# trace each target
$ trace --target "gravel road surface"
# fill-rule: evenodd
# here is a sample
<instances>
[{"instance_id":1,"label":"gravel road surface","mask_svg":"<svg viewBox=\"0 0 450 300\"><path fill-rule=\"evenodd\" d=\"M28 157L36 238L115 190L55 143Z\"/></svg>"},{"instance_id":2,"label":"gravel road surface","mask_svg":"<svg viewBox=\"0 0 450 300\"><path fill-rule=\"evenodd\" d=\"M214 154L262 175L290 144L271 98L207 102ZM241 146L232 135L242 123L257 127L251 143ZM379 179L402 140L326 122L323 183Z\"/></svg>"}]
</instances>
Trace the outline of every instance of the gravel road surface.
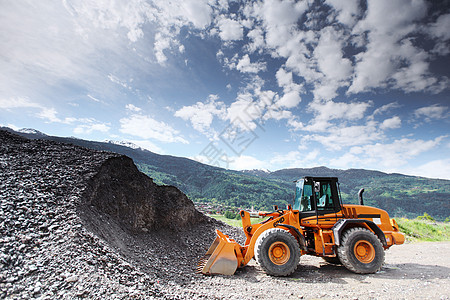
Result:
<instances>
[{"instance_id":1,"label":"gravel road surface","mask_svg":"<svg viewBox=\"0 0 450 300\"><path fill-rule=\"evenodd\" d=\"M298 269L292 276L285 278L277 278L266 275L258 265L253 261L246 267L239 270L233 277L217 276L200 278L194 283L188 287L183 287L185 291L191 289L193 294L202 294L225 299L450 299L450 242L422 242L394 246L386 252L385 264L381 271L370 275L359 275L348 271L345 267L328 264L319 258L305 255L301 259Z\"/></svg>"}]
</instances>

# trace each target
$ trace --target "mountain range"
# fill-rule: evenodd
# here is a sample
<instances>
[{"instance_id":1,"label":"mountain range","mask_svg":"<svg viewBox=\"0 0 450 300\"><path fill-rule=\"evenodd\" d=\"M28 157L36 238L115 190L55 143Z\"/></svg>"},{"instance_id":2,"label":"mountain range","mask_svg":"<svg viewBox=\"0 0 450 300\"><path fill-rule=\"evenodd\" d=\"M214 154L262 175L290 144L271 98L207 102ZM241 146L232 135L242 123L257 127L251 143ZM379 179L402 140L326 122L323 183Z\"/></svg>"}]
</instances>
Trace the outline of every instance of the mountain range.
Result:
<instances>
[{"instance_id":1,"label":"mountain range","mask_svg":"<svg viewBox=\"0 0 450 300\"><path fill-rule=\"evenodd\" d=\"M187 158L168 155L161 155L123 142L111 141L100 142L84 140L71 137L62 137L50 136L33 129L24 129L16 131L6 127L0 127L1 130L6 130L31 139L44 139L73 144L93 149L115 152L131 157L141 171L153 179L155 183L176 186L186 194L192 201L206 202L228 206L246 208L253 207L262 210L270 210L273 204L283 207L292 202L294 190L294 181L304 176L333 176L339 178L341 195L344 203L357 203L357 193L361 188L365 188L364 198L365 204L381 208L387 210L391 216L404 217L414 217L422 215L426 212L437 219L442 220L450 216L450 180L435 179L397 174L389 174L378 171L359 169L340 170L325 167L284 169L271 172L267 170L234 171L207 165Z\"/></svg>"}]
</instances>

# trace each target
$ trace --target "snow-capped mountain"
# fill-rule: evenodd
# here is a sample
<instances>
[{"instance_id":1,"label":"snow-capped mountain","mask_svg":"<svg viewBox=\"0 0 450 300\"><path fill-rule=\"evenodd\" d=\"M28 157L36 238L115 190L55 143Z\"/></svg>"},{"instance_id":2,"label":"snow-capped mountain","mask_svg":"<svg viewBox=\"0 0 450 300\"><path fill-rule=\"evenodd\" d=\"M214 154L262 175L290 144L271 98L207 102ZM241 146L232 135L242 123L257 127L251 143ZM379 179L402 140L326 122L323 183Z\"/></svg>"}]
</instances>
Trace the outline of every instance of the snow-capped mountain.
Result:
<instances>
[{"instance_id":1,"label":"snow-capped mountain","mask_svg":"<svg viewBox=\"0 0 450 300\"><path fill-rule=\"evenodd\" d=\"M142 148L133 143L125 141L109 140L105 140L102 142L113 144L130 148L135 149L140 149Z\"/></svg>"},{"instance_id":2,"label":"snow-capped mountain","mask_svg":"<svg viewBox=\"0 0 450 300\"><path fill-rule=\"evenodd\" d=\"M257 176L263 176L268 175L273 172L269 171L271 170L265 169L253 169L251 170L242 170L243 173L245 173Z\"/></svg>"},{"instance_id":3,"label":"snow-capped mountain","mask_svg":"<svg viewBox=\"0 0 450 300\"><path fill-rule=\"evenodd\" d=\"M41 136L47 136L47 135L35 129L29 128L23 128L19 130L18 131L18 132L26 134L31 134Z\"/></svg>"}]
</instances>

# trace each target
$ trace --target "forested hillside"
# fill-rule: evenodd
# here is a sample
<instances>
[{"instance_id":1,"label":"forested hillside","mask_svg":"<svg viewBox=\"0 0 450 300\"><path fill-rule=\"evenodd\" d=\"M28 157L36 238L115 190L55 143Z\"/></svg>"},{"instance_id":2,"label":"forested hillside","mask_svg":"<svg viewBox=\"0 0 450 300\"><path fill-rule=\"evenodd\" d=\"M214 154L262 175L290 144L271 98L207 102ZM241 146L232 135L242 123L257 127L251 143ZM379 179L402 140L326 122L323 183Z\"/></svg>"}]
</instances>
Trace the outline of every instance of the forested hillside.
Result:
<instances>
[{"instance_id":1,"label":"forested hillside","mask_svg":"<svg viewBox=\"0 0 450 300\"><path fill-rule=\"evenodd\" d=\"M357 203L357 193L360 188L365 188L364 198L365 204L382 208L388 211L391 215L415 217L426 212L440 219L450 216L450 181L446 180L434 179L396 174L387 174L382 172L359 169L339 170L322 167L317 168L301 169L285 169L270 173L260 173L259 176L269 179L283 180L287 182L295 180L295 178L308 175L313 176L335 176L339 178L341 193L344 203Z\"/></svg>"},{"instance_id":2,"label":"forested hillside","mask_svg":"<svg viewBox=\"0 0 450 300\"><path fill-rule=\"evenodd\" d=\"M186 158L155 154L147 150L135 149L110 143L95 142L71 138L54 137L33 133L21 133L30 138L40 138L61 141L99 150L113 151L131 157L140 170L152 178L156 183L177 186L194 201L219 203L225 205L247 208L253 206L257 209L271 209L273 204L283 207L287 204L292 202L294 189L293 181L307 175L312 176L334 176L339 178L341 192L344 203L357 203L357 193L360 188L365 188L364 198L365 204L375 206L387 210L392 216L402 216L413 218L426 212L441 221L450 215L450 180L431 179L397 174L387 174L383 172L357 169L343 170L330 169L323 167L304 169L284 169L273 172L255 171L246 171L242 172L227 170L203 164Z\"/></svg>"}]
</instances>

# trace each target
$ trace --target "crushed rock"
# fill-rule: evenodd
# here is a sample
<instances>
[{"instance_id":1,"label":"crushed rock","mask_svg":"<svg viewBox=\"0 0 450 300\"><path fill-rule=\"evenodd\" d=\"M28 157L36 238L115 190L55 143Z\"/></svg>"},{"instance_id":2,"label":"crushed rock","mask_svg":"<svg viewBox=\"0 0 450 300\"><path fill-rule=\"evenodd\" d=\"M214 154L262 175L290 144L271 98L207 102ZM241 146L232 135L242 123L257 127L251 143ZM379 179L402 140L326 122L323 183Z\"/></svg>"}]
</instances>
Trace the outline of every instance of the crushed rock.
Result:
<instances>
[{"instance_id":1,"label":"crushed rock","mask_svg":"<svg viewBox=\"0 0 450 300\"><path fill-rule=\"evenodd\" d=\"M37 298L47 299L84 297L98 299L150 299L154 298L175 299L189 297L181 294L174 294L169 285L183 285L199 277L194 272L196 260L202 255L214 238L214 228L218 227L233 234L234 229L203 215L196 211L191 201L175 187L159 187L149 178L138 171L129 158L112 153L92 150L72 145L43 140L31 140L0 130L0 298L24 299ZM123 209L132 204L135 213L143 205L137 215ZM122 185L107 180L122 178ZM107 197L116 197L117 201L103 202ZM144 218L157 203L155 213ZM120 199L118 190L129 195ZM141 213L142 220L132 219ZM124 198L135 203L123 203ZM139 193L147 194L138 200Z\"/></svg>"}]
</instances>

